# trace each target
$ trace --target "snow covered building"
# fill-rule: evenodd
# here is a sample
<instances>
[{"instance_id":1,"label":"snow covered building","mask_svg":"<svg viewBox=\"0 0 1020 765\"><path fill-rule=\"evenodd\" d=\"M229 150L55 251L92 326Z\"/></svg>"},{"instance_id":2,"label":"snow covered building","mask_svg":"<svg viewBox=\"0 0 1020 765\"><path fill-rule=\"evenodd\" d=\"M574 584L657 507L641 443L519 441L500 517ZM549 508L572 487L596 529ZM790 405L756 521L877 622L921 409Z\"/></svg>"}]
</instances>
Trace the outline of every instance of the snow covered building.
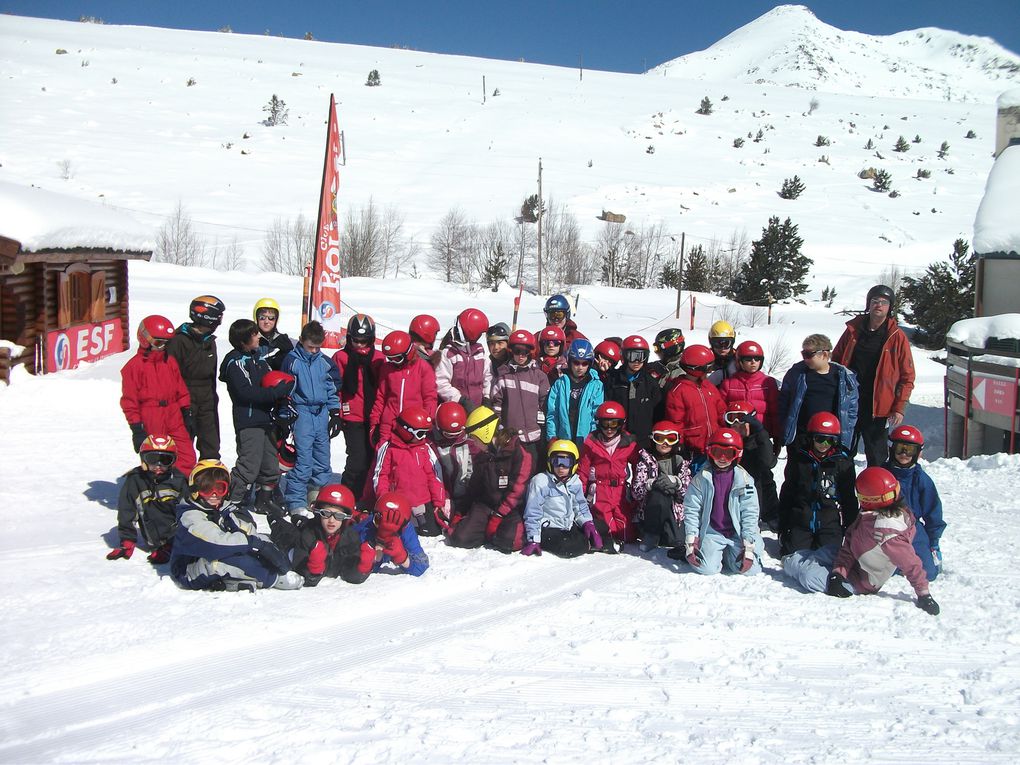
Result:
<instances>
[{"instance_id":1,"label":"snow covered building","mask_svg":"<svg viewBox=\"0 0 1020 765\"><path fill-rule=\"evenodd\" d=\"M152 234L131 218L102 205L35 188L0 181L0 380L8 383L11 366L23 363L32 374L73 368L83 361L91 361L128 349L130 334L128 323L128 259L149 259L152 254Z\"/></svg>"},{"instance_id":2,"label":"snow covered building","mask_svg":"<svg viewBox=\"0 0 1020 765\"><path fill-rule=\"evenodd\" d=\"M1020 277L1020 216L1017 212L1020 198L1020 88L1002 93L998 101L995 159L975 221L973 247L976 257L975 318L956 322L947 335L946 414L946 455L959 457L1004 451L1015 454L1020 444Z\"/></svg>"}]
</instances>

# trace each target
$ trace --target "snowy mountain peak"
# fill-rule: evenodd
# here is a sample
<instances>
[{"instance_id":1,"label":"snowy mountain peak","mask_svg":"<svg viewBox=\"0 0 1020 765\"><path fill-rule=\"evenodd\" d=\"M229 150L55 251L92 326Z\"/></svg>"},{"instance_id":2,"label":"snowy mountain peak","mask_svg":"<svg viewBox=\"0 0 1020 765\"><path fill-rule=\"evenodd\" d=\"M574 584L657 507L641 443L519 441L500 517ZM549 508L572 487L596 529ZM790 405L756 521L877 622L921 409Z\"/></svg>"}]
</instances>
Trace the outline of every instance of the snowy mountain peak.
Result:
<instances>
[{"instance_id":1,"label":"snowy mountain peak","mask_svg":"<svg viewBox=\"0 0 1020 765\"><path fill-rule=\"evenodd\" d=\"M680 78L781 85L827 92L936 100L991 102L1004 90L1020 85L1020 58L988 38L972 36L934 28L923 28L882 37L838 29L819 20L809 8L799 5L783 5L773 9L735 31L707 49L669 61L652 70L653 74Z\"/></svg>"}]
</instances>

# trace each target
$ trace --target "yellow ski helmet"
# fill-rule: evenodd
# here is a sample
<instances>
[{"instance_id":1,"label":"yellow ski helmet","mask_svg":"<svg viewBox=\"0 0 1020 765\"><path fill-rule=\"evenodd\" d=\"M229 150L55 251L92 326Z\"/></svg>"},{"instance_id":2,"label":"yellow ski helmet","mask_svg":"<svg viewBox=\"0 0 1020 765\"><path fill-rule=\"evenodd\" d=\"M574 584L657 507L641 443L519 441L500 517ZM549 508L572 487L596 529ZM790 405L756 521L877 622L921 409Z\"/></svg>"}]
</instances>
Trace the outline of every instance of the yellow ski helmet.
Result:
<instances>
[{"instance_id":1,"label":"yellow ski helmet","mask_svg":"<svg viewBox=\"0 0 1020 765\"><path fill-rule=\"evenodd\" d=\"M262 298L256 302L253 311L253 320L257 321L257 316L260 309L271 309L275 311L277 320L279 320L280 314L281 314L280 307L277 301L271 298Z\"/></svg>"},{"instance_id":2,"label":"yellow ski helmet","mask_svg":"<svg viewBox=\"0 0 1020 765\"><path fill-rule=\"evenodd\" d=\"M550 473L553 472L552 459L553 455L558 454L565 454L571 456L573 460L573 464L571 468L571 475L575 474L577 469L577 463L579 459L579 452L577 446L572 440L566 439L558 439L551 442L547 449L547 467Z\"/></svg>"},{"instance_id":3,"label":"yellow ski helmet","mask_svg":"<svg viewBox=\"0 0 1020 765\"><path fill-rule=\"evenodd\" d=\"M708 335L710 339L719 337L736 338L736 333L734 327L728 322L723 320L720 320L713 323L710 328Z\"/></svg>"},{"instance_id":4,"label":"yellow ski helmet","mask_svg":"<svg viewBox=\"0 0 1020 765\"><path fill-rule=\"evenodd\" d=\"M484 406L479 406L469 414L466 421L465 432L469 435L473 436L484 444L490 444L497 430L499 416L491 408Z\"/></svg>"}]
</instances>

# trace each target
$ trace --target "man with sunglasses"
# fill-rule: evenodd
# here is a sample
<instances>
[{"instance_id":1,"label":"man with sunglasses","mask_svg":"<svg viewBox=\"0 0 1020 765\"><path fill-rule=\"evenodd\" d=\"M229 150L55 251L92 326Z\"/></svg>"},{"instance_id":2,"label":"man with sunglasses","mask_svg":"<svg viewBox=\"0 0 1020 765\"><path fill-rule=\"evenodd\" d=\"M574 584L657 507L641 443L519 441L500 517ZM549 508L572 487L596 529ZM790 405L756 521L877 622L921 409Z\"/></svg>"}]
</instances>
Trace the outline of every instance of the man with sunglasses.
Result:
<instances>
[{"instance_id":1,"label":"man with sunglasses","mask_svg":"<svg viewBox=\"0 0 1020 765\"><path fill-rule=\"evenodd\" d=\"M130 559L138 542L140 530L143 544L150 550L147 560L154 565L169 562L173 536L177 526L176 509L187 488L187 479L175 466L177 459L177 448L173 439L167 436L147 436L139 450L141 464L127 473L118 498L118 520L119 546L106 555L107 560Z\"/></svg>"},{"instance_id":2,"label":"man with sunglasses","mask_svg":"<svg viewBox=\"0 0 1020 765\"><path fill-rule=\"evenodd\" d=\"M821 334L811 334L803 340L801 355L802 360L794 364L783 378L779 398L779 419L782 429L780 436L790 456L796 457L797 451L790 446L804 433L811 417L820 412L830 412L837 415L841 428L839 438L841 445L849 449L858 415L858 382L853 371L842 365L831 361L832 351L831 339Z\"/></svg>"},{"instance_id":3,"label":"man with sunglasses","mask_svg":"<svg viewBox=\"0 0 1020 765\"><path fill-rule=\"evenodd\" d=\"M713 368L708 377L709 381L718 388L724 380L738 371L736 352L736 332L732 324L722 319L713 323L709 330L709 344L714 356Z\"/></svg>"},{"instance_id":4,"label":"man with sunglasses","mask_svg":"<svg viewBox=\"0 0 1020 765\"><path fill-rule=\"evenodd\" d=\"M263 356L268 363L272 370L280 370L285 357L294 347L293 341L285 334L278 331L278 323L280 315L280 307L278 302L271 298L263 298L256 302L253 311L253 318L257 324L259 332L259 345L263 352Z\"/></svg>"},{"instance_id":5,"label":"man with sunglasses","mask_svg":"<svg viewBox=\"0 0 1020 765\"><path fill-rule=\"evenodd\" d=\"M850 452L855 455L862 439L868 466L881 466L888 458L887 434L889 428L895 428L903 422L904 412L914 386L915 373L909 341L893 317L895 294L887 285L875 285L867 294L865 313L850 320L833 350L832 358L856 372L860 386L860 411L854 432Z\"/></svg>"}]
</instances>

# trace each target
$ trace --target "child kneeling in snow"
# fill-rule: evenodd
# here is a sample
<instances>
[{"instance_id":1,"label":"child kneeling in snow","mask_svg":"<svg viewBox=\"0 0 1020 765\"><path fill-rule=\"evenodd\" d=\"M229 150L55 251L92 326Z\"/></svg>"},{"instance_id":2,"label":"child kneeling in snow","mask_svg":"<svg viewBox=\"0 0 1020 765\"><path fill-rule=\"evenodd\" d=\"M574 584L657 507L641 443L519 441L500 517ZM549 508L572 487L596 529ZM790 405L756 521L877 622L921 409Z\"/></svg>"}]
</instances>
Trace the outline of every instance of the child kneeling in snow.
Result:
<instances>
[{"instance_id":1,"label":"child kneeling in snow","mask_svg":"<svg viewBox=\"0 0 1020 765\"><path fill-rule=\"evenodd\" d=\"M258 588L295 589L302 587L303 577L292 570L288 558L267 536L256 533L255 523L249 514L226 500L229 490L230 473L224 464L216 460L202 460L195 467L189 479L190 493L188 501L180 507L170 563L171 576L178 585L185 589L200 590L254 590Z\"/></svg>"},{"instance_id":2,"label":"child kneeling in snow","mask_svg":"<svg viewBox=\"0 0 1020 765\"><path fill-rule=\"evenodd\" d=\"M686 560L698 574L712 575L724 570L728 573L757 574L762 570L759 560L763 545L759 531L759 506L753 478L739 465L743 444L741 435L731 428L720 428L709 437L706 450L708 461L692 480L684 499Z\"/></svg>"},{"instance_id":3,"label":"child kneeling in snow","mask_svg":"<svg viewBox=\"0 0 1020 765\"><path fill-rule=\"evenodd\" d=\"M691 461L684 451L678 426L668 421L659 421L653 425L648 450L640 449L634 469L634 477L631 488L632 498L638 505L634 518L640 530L642 542L638 548L644 552L657 549L661 545L676 549L682 545L684 512L683 501L691 479Z\"/></svg>"},{"instance_id":4,"label":"child kneeling in snow","mask_svg":"<svg viewBox=\"0 0 1020 765\"><path fill-rule=\"evenodd\" d=\"M925 570L912 546L915 529L915 518L900 497L900 487L895 477L885 468L871 467L862 471L855 484L861 512L847 530L842 546L829 545L813 551L801 550L783 558L784 572L808 590L842 598L857 594L875 594L899 567L913 587L917 596L916 605L930 615L938 615L940 609L930 594Z\"/></svg>"},{"instance_id":5,"label":"child kneeling in snow","mask_svg":"<svg viewBox=\"0 0 1020 765\"><path fill-rule=\"evenodd\" d=\"M119 546L107 554L107 560L130 559L137 544L139 530L150 552L146 559L153 564L163 564L169 562L172 542L177 526L177 507L187 488L187 480L175 467L178 447L170 436L149 436L141 444L139 450L141 464L127 473L118 500L118 530L120 538Z\"/></svg>"},{"instance_id":6,"label":"child kneeling in snow","mask_svg":"<svg viewBox=\"0 0 1020 765\"><path fill-rule=\"evenodd\" d=\"M521 552L525 555L541 555L544 550L560 557L571 558L602 548L603 544L600 534L596 530L581 482L576 473L579 456L576 444L572 440L560 439L552 442L548 448L548 472L537 474L530 482L524 514L526 542Z\"/></svg>"},{"instance_id":7,"label":"child kneeling in snow","mask_svg":"<svg viewBox=\"0 0 1020 765\"><path fill-rule=\"evenodd\" d=\"M310 519L301 517L289 518L282 513L270 516L271 537L288 556L295 571L303 576L305 587L315 587L323 577L340 578L352 584L360 584L366 580L375 562L375 549L371 546L364 550L354 517L364 521L365 515L356 513L354 496L349 488L339 483L325 485L319 490L312 508L315 517Z\"/></svg>"}]
</instances>

